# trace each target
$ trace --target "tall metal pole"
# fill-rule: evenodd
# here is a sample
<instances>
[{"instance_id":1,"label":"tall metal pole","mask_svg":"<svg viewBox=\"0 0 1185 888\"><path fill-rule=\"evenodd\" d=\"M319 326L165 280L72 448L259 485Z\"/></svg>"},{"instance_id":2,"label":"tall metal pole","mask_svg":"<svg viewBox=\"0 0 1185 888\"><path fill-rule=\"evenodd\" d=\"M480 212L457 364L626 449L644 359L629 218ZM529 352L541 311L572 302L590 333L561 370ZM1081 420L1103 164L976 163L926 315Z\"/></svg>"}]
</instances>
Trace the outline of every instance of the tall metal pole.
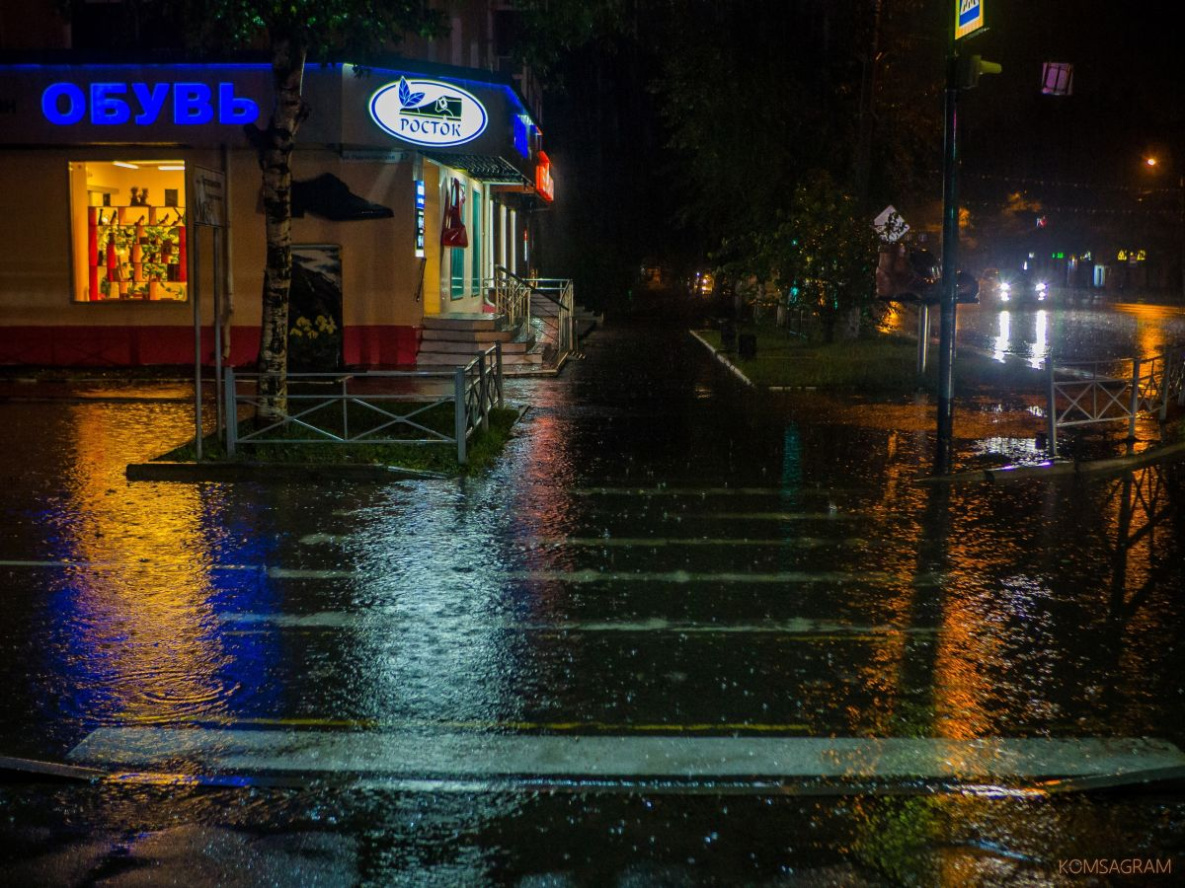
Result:
<instances>
[{"instance_id":1,"label":"tall metal pole","mask_svg":"<svg viewBox=\"0 0 1185 888\"><path fill-rule=\"evenodd\" d=\"M935 469L937 474L947 474L951 470L953 431L953 366L956 327L958 243L959 225L958 194L957 108L958 88L956 53L952 26L947 58L943 182L942 282L939 355L939 389ZM952 11L958 7L951 3Z\"/></svg>"},{"instance_id":2,"label":"tall metal pole","mask_svg":"<svg viewBox=\"0 0 1185 888\"><path fill-rule=\"evenodd\" d=\"M1181 230L1180 253L1179 257L1181 273L1182 301L1185 302L1185 173L1179 176L1180 196L1180 226Z\"/></svg>"},{"instance_id":3,"label":"tall metal pole","mask_svg":"<svg viewBox=\"0 0 1185 888\"><path fill-rule=\"evenodd\" d=\"M202 385L202 369L200 283L200 238L197 233L201 229L197 226L190 226L191 237L190 262L188 277L193 310L194 338L194 419L196 460L200 462L203 458Z\"/></svg>"}]
</instances>

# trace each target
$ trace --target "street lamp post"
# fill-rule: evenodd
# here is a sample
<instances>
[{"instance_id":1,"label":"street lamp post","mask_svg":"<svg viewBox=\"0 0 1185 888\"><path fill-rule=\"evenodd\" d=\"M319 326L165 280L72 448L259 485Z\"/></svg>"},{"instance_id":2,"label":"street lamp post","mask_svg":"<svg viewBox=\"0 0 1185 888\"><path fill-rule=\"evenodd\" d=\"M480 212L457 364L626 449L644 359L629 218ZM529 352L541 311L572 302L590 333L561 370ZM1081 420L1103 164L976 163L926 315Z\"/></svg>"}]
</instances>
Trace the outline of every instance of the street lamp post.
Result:
<instances>
[{"instance_id":1,"label":"street lamp post","mask_svg":"<svg viewBox=\"0 0 1185 888\"><path fill-rule=\"evenodd\" d=\"M1185 304L1185 172L1179 176L1179 228L1180 232L1179 249L1179 261L1181 280L1181 295L1183 304Z\"/></svg>"},{"instance_id":2,"label":"street lamp post","mask_svg":"<svg viewBox=\"0 0 1185 888\"><path fill-rule=\"evenodd\" d=\"M1178 174L1178 236L1180 285L1181 301L1185 304L1185 171ZM1154 156L1149 156L1144 159L1145 165L1151 169L1155 169L1159 164L1158 158Z\"/></svg>"}]
</instances>

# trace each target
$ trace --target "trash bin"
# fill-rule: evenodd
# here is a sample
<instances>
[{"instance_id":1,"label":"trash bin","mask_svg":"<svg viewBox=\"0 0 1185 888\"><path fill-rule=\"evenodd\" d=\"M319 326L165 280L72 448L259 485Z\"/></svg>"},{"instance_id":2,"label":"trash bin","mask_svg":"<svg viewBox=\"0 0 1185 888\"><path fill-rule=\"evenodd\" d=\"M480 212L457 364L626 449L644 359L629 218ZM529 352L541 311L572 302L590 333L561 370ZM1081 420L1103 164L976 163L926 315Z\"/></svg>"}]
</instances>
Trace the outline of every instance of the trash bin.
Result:
<instances>
[{"instance_id":1,"label":"trash bin","mask_svg":"<svg viewBox=\"0 0 1185 888\"><path fill-rule=\"evenodd\" d=\"M742 359L752 360L756 358L757 354L757 342L755 334L741 334L738 338L738 356Z\"/></svg>"},{"instance_id":2,"label":"trash bin","mask_svg":"<svg viewBox=\"0 0 1185 888\"><path fill-rule=\"evenodd\" d=\"M721 325L721 341L723 350L729 352L733 351L736 347L737 343L737 334L736 329L733 323L727 321Z\"/></svg>"}]
</instances>

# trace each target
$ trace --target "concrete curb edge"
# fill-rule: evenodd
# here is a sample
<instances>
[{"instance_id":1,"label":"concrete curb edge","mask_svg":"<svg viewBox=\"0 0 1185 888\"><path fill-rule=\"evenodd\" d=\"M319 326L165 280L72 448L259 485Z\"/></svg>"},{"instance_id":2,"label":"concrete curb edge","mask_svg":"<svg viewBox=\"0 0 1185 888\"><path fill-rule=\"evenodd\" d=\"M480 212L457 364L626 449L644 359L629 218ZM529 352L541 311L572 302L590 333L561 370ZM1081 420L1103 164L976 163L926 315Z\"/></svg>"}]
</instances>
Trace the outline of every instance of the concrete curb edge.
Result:
<instances>
[{"instance_id":1,"label":"concrete curb edge","mask_svg":"<svg viewBox=\"0 0 1185 888\"><path fill-rule=\"evenodd\" d=\"M726 357L724 352L715 348L693 329L688 332L714 355L717 359L746 385L752 388L756 388L755 383L751 380L735 365Z\"/></svg>"}]
</instances>

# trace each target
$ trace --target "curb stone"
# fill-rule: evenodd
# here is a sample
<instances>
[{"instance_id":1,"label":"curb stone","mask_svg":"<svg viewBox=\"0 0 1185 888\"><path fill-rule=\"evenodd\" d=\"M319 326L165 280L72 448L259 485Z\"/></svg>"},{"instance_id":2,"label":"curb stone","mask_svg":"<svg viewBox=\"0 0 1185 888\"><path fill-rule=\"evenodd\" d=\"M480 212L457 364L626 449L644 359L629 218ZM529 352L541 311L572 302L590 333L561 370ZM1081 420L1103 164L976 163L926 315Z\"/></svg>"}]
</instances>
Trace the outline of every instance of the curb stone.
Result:
<instances>
[{"instance_id":1,"label":"curb stone","mask_svg":"<svg viewBox=\"0 0 1185 888\"><path fill-rule=\"evenodd\" d=\"M390 466L361 464L356 465L303 463L262 463L254 462L232 463L149 462L129 464L125 470L128 481L167 481L187 483L202 482L243 482L321 480L386 481L445 479L452 477L441 473L419 471Z\"/></svg>"},{"instance_id":2,"label":"curb stone","mask_svg":"<svg viewBox=\"0 0 1185 888\"><path fill-rule=\"evenodd\" d=\"M727 354L722 350L716 349L694 330L689 330L690 334L703 345L727 368L745 384L752 388L756 388L755 383L751 380L735 365L725 356Z\"/></svg>"}]
</instances>

